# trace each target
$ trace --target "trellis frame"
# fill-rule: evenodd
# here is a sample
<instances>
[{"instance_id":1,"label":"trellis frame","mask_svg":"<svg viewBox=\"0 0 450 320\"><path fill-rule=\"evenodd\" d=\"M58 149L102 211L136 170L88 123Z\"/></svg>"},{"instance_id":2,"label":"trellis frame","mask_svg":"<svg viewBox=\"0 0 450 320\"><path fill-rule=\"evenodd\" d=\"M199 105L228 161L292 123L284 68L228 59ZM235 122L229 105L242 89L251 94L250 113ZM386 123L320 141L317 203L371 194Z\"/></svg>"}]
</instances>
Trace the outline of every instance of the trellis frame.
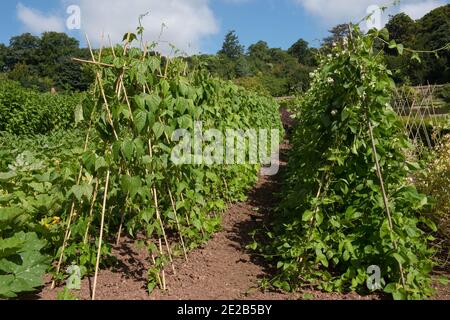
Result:
<instances>
[{"instance_id":1,"label":"trellis frame","mask_svg":"<svg viewBox=\"0 0 450 320\"><path fill-rule=\"evenodd\" d=\"M432 149L441 140L441 133L437 130L430 130L427 126L427 121L428 119L435 129L438 127L437 119L441 116L436 110L433 98L434 97L434 93L439 86L430 84L422 86L412 87L408 91L403 88L398 88L394 91L392 104L395 111L399 116L407 120L402 122L404 123L406 132L416 147L419 155L423 153L425 148ZM423 133L424 139L421 138Z\"/></svg>"}]
</instances>

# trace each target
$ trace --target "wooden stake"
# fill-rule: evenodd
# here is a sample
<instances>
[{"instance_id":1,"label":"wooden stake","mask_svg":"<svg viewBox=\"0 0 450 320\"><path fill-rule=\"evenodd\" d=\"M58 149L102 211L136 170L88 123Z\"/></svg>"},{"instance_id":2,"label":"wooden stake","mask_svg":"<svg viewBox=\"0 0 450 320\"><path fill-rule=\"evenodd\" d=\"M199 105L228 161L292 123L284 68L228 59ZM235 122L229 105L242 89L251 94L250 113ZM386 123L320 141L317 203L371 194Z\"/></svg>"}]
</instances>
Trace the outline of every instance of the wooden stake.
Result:
<instances>
[{"instance_id":1,"label":"wooden stake","mask_svg":"<svg viewBox=\"0 0 450 320\"><path fill-rule=\"evenodd\" d=\"M161 227L166 247L168 252L169 260L170 260L173 271L175 275L176 273L172 257L172 255L170 247L168 240L163 223L159 210L159 206L158 201L157 192L155 187L152 187L152 193L154 198L154 202L157 218Z\"/></svg>"},{"instance_id":2,"label":"wooden stake","mask_svg":"<svg viewBox=\"0 0 450 320\"><path fill-rule=\"evenodd\" d=\"M158 272L157 279L158 281L161 289L163 289L163 283L160 275ZM151 253L151 255L152 261L156 268L156 261L155 257L153 253Z\"/></svg>"},{"instance_id":3,"label":"wooden stake","mask_svg":"<svg viewBox=\"0 0 450 320\"><path fill-rule=\"evenodd\" d=\"M163 262L162 275L162 281L163 285L163 289L165 292L167 288L166 287L165 270L165 265ZM161 257L165 256L164 255L162 247L162 242L160 237L159 239L159 246Z\"/></svg>"},{"instance_id":4,"label":"wooden stake","mask_svg":"<svg viewBox=\"0 0 450 320\"><path fill-rule=\"evenodd\" d=\"M108 119L109 122L112 127L114 135L116 140L118 140L118 136L114 126L114 121L113 123L112 115L109 108L108 100L107 100L103 85L101 75L97 70L96 75L97 79L100 90L102 95L107 113ZM96 62L95 56L94 56L91 44L91 43L86 33L86 38L91 55L93 61Z\"/></svg>"},{"instance_id":5,"label":"wooden stake","mask_svg":"<svg viewBox=\"0 0 450 320\"><path fill-rule=\"evenodd\" d=\"M389 228L393 242L394 249L397 251L398 247L397 241L393 237L394 230L394 226L389 205L389 201L385 187L384 180L381 169L380 163L379 163L373 129L370 119L368 118L369 131L372 144L372 148L375 160L377 173L381 185L382 191L384 204L388 218ZM401 262L398 261L399 266L401 275L402 285L406 290L406 285L403 267Z\"/></svg>"},{"instance_id":6,"label":"wooden stake","mask_svg":"<svg viewBox=\"0 0 450 320\"><path fill-rule=\"evenodd\" d=\"M231 208L232 205L230 195L230 191L228 187L228 185L225 178L223 176L223 180L225 188L225 189L227 193L228 194L226 198L228 198L225 200L228 200L228 203Z\"/></svg>"},{"instance_id":7,"label":"wooden stake","mask_svg":"<svg viewBox=\"0 0 450 320\"><path fill-rule=\"evenodd\" d=\"M125 219L127 206L126 206L122 213L121 220L118 233L117 236L116 243L117 247L120 243L120 240L123 226L124 220ZM127 205L128 201L129 195L128 193L125 202Z\"/></svg>"},{"instance_id":8,"label":"wooden stake","mask_svg":"<svg viewBox=\"0 0 450 320\"><path fill-rule=\"evenodd\" d=\"M86 60L78 58L72 58L73 61L80 62L82 63L95 65L100 66L114 68L115 66L113 65L100 62L93 61L89 60Z\"/></svg>"},{"instance_id":9,"label":"wooden stake","mask_svg":"<svg viewBox=\"0 0 450 320\"><path fill-rule=\"evenodd\" d=\"M92 300L95 300L98 275L100 261L101 255L102 242L103 238L103 233L105 216L107 200L109 184L110 174L110 170L108 170L107 173L104 192L103 203L101 218L100 234L99 236L98 247L96 263L94 280L93 287L92 296Z\"/></svg>"},{"instance_id":10,"label":"wooden stake","mask_svg":"<svg viewBox=\"0 0 450 320\"><path fill-rule=\"evenodd\" d=\"M187 221L188 226L190 227L191 226L190 221L188 214L188 213L185 209L185 217ZM183 193L180 194L181 198L181 199L183 203L185 202L184 198Z\"/></svg>"},{"instance_id":11,"label":"wooden stake","mask_svg":"<svg viewBox=\"0 0 450 320\"><path fill-rule=\"evenodd\" d=\"M170 61L168 56L166 57L164 58L166 58L166 62L164 74L164 77L166 80L168 72L168 68Z\"/></svg>"},{"instance_id":12,"label":"wooden stake","mask_svg":"<svg viewBox=\"0 0 450 320\"><path fill-rule=\"evenodd\" d=\"M99 181L99 179L97 178L94 192L89 214L89 218L88 225L87 225L84 237L84 244L86 244L88 239L88 235L90 226L92 222L92 220L93 212L94 208L98 193Z\"/></svg>"},{"instance_id":13,"label":"wooden stake","mask_svg":"<svg viewBox=\"0 0 450 320\"><path fill-rule=\"evenodd\" d=\"M188 262L188 259L187 252L182 234L180 225L177 212L176 205L171 191L169 187L168 189L168 191L170 198L171 202L174 213L177 226L179 233L180 238L183 249L184 254L186 262Z\"/></svg>"},{"instance_id":14,"label":"wooden stake","mask_svg":"<svg viewBox=\"0 0 450 320\"><path fill-rule=\"evenodd\" d=\"M57 276L60 272L61 268L65 250L71 233L71 228L72 222L75 217L76 213L75 208L75 200L72 201L72 202L66 229L62 247L61 251L57 265L56 272ZM80 166L79 174L77 180L77 185L80 185L82 176L83 169L83 165ZM84 152L86 152L88 146L89 136L89 129L85 140ZM52 282L51 287L52 291L54 289L56 284L55 278Z\"/></svg>"},{"instance_id":15,"label":"wooden stake","mask_svg":"<svg viewBox=\"0 0 450 320\"><path fill-rule=\"evenodd\" d=\"M158 200L157 191L155 186L154 184L151 190L152 190L152 192L157 218L159 222L164 238L170 260L174 274L176 273L175 268L173 262L170 246L167 238L164 226L159 210ZM153 152L151 140L149 138L148 143L149 153L150 157L153 157Z\"/></svg>"},{"instance_id":16,"label":"wooden stake","mask_svg":"<svg viewBox=\"0 0 450 320\"><path fill-rule=\"evenodd\" d=\"M165 132L164 131L164 135L166 139L167 144L170 145L170 140L167 133ZM190 228L190 223L189 218L187 214L187 212L186 211L185 215L188 225ZM159 121L165 125L164 121L160 118L162 117L158 117ZM182 202L184 202L184 197L182 192L181 194ZM178 183L180 181L178 177L177 179Z\"/></svg>"}]
</instances>

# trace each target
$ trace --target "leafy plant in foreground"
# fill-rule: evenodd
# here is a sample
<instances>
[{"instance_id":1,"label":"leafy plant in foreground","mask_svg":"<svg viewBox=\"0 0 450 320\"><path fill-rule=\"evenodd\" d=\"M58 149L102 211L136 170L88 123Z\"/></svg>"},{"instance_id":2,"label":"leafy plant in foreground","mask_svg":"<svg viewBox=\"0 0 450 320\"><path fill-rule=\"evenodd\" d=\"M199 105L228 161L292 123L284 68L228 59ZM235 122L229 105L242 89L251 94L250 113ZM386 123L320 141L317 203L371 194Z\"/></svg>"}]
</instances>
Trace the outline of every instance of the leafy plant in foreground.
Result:
<instances>
[{"instance_id":1,"label":"leafy plant in foreground","mask_svg":"<svg viewBox=\"0 0 450 320\"><path fill-rule=\"evenodd\" d=\"M43 276L49 265L49 259L40 252L45 247L46 243L44 240L40 240L35 233L15 232L23 222L23 211L19 208L4 208L0 207L0 298L14 298L20 293L33 291L38 287L43 285Z\"/></svg>"}]
</instances>

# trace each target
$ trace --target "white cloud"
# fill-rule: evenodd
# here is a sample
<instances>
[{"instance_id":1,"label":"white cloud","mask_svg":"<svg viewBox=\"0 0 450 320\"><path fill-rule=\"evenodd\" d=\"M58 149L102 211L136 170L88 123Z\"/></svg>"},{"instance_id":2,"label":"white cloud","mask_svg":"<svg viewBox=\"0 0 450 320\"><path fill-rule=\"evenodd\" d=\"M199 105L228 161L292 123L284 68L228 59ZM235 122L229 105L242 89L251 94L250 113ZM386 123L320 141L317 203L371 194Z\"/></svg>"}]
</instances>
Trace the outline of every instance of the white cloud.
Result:
<instances>
[{"instance_id":1,"label":"white cloud","mask_svg":"<svg viewBox=\"0 0 450 320\"><path fill-rule=\"evenodd\" d=\"M430 0L428 1L424 1L417 3L413 3L401 5L400 10L402 12L404 12L414 19L419 19L421 18L429 12L436 8L445 4L445 3L441 1L436 1Z\"/></svg>"},{"instance_id":2,"label":"white cloud","mask_svg":"<svg viewBox=\"0 0 450 320\"><path fill-rule=\"evenodd\" d=\"M145 41L156 41L161 33L162 23L166 25L161 39L174 45L179 49L189 53L199 52L201 40L205 37L218 32L217 22L207 0L122 0L78 0L78 4L81 8L81 15L82 31L87 33L95 44L99 45L102 33L109 35L114 42L120 42L126 32L135 31L138 24L139 15L149 12L148 16L144 18L142 22L145 29ZM166 53L170 51L166 43L160 49Z\"/></svg>"},{"instance_id":3,"label":"white cloud","mask_svg":"<svg viewBox=\"0 0 450 320\"><path fill-rule=\"evenodd\" d=\"M104 45L108 44L108 35L115 44L121 42L125 33L130 32L135 32L138 25L138 17L142 14L149 12L148 16L144 18L142 22L145 29L145 40L150 42L158 40L161 32L162 24L166 26L162 35L160 50L165 53L170 53L171 50L168 43L172 44L182 51L189 53L195 53L200 50L201 42L205 37L215 34L219 31L218 23L209 5L209 0L76 0L60 0L60 4L65 8L61 10L61 16L46 14L25 6L19 3L17 7L17 14L25 29L34 33L40 33L44 31L65 31L65 23L68 16L64 14L68 5L78 5L81 9L81 34L87 33L94 46L99 46L101 42L101 35L105 34Z\"/></svg>"},{"instance_id":4,"label":"white cloud","mask_svg":"<svg viewBox=\"0 0 450 320\"><path fill-rule=\"evenodd\" d=\"M372 5L378 5L382 6L390 2L386 0L292 0L305 8L307 12L316 16L322 20L321 22L328 26L332 26L338 23L343 23L351 21L356 22L363 18L366 14L367 8ZM402 0L400 5L388 10L384 17L385 23L388 18L388 14L394 14L400 12L405 12L411 15L411 18L418 19L433 9L445 4L445 0Z\"/></svg>"},{"instance_id":5,"label":"white cloud","mask_svg":"<svg viewBox=\"0 0 450 320\"><path fill-rule=\"evenodd\" d=\"M64 20L60 17L56 15L49 14L45 14L37 10L30 8L26 6L21 3L18 3L17 8L17 17L23 25L25 31L37 34L47 31L55 31L60 32L64 31Z\"/></svg>"},{"instance_id":6,"label":"white cloud","mask_svg":"<svg viewBox=\"0 0 450 320\"><path fill-rule=\"evenodd\" d=\"M367 6L374 4L380 4L375 0L307 0L294 0L303 6L308 12L321 18L326 22L333 24L337 22L342 22L346 20L353 20L356 18L364 16Z\"/></svg>"}]
</instances>

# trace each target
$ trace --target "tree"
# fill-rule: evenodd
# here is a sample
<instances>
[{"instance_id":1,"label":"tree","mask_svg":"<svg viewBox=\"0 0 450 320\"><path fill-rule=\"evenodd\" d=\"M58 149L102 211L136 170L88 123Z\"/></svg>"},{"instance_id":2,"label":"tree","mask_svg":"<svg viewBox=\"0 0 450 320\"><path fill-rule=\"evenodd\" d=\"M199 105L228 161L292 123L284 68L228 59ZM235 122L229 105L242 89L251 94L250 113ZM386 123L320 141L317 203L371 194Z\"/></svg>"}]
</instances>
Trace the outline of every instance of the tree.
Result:
<instances>
[{"instance_id":1,"label":"tree","mask_svg":"<svg viewBox=\"0 0 450 320\"><path fill-rule=\"evenodd\" d=\"M0 72L4 72L5 70L6 64L6 60L8 53L8 49L4 44L0 44Z\"/></svg>"},{"instance_id":2,"label":"tree","mask_svg":"<svg viewBox=\"0 0 450 320\"><path fill-rule=\"evenodd\" d=\"M390 38L398 42L398 43L402 43L406 45L414 43L414 39L417 32L417 27L416 22L412 19L405 13L401 13L391 17L389 21L386 25L386 27L390 34Z\"/></svg>"},{"instance_id":3,"label":"tree","mask_svg":"<svg viewBox=\"0 0 450 320\"><path fill-rule=\"evenodd\" d=\"M43 91L47 91L49 86L55 86L59 89L81 91L85 90L89 87L93 80L92 72L87 68L78 63L72 61L72 57L79 57L87 59L91 56L88 49L79 49L79 41L71 37L64 33L50 32L45 32L40 38L27 33L11 38L9 47L0 47L0 66L1 70L10 72L9 78L19 81L24 87L37 87Z\"/></svg>"},{"instance_id":4,"label":"tree","mask_svg":"<svg viewBox=\"0 0 450 320\"><path fill-rule=\"evenodd\" d=\"M268 45L267 42L263 41L258 41L258 42L249 46L248 50L248 54L251 59L255 60L259 60L264 62L268 62L270 59L270 50Z\"/></svg>"},{"instance_id":5,"label":"tree","mask_svg":"<svg viewBox=\"0 0 450 320\"><path fill-rule=\"evenodd\" d=\"M242 56L237 59L235 69L236 76L239 78L240 77L245 77L250 75L250 68L246 58L243 54Z\"/></svg>"},{"instance_id":6,"label":"tree","mask_svg":"<svg viewBox=\"0 0 450 320\"><path fill-rule=\"evenodd\" d=\"M45 76L55 77L57 74L57 70L60 69L62 64L73 63L68 58L76 55L79 49L79 41L71 37L64 33L51 32L47 32L42 35L37 53L39 61L40 73ZM77 68L81 70L81 65Z\"/></svg>"},{"instance_id":7,"label":"tree","mask_svg":"<svg viewBox=\"0 0 450 320\"><path fill-rule=\"evenodd\" d=\"M270 53L270 49L266 41L258 41L257 43L250 45L247 51L248 63L252 69L253 73L257 73L260 71L266 71L270 68L269 66L271 58Z\"/></svg>"},{"instance_id":8,"label":"tree","mask_svg":"<svg viewBox=\"0 0 450 320\"><path fill-rule=\"evenodd\" d=\"M223 43L222 49L219 51L219 55L221 55L233 60L237 59L244 54L244 46L242 46L239 42L238 36L236 34L234 30L228 32Z\"/></svg>"},{"instance_id":9,"label":"tree","mask_svg":"<svg viewBox=\"0 0 450 320\"><path fill-rule=\"evenodd\" d=\"M8 78L15 81L19 82L23 87L36 89L42 91L49 91L55 85L54 80L48 77L43 77L36 73L36 71L26 64L22 63L17 63L14 67L8 74Z\"/></svg>"},{"instance_id":10,"label":"tree","mask_svg":"<svg viewBox=\"0 0 450 320\"><path fill-rule=\"evenodd\" d=\"M211 73L224 79L233 80L237 83L257 92L269 93L273 96L285 96L306 90L309 86L309 74L313 69L312 67L303 65L293 56L283 49L277 48L270 48L266 41L259 41L249 46L246 54L242 54L237 58L231 59L222 52L216 55L205 55L196 57L205 65ZM308 48L309 54L314 58L316 49Z\"/></svg>"},{"instance_id":11,"label":"tree","mask_svg":"<svg viewBox=\"0 0 450 320\"><path fill-rule=\"evenodd\" d=\"M390 34L390 38L407 47L418 50L433 50L441 48L450 43L450 5L446 5L433 10L419 20L415 21L405 14L402 13L392 17L386 26ZM384 47L385 54L385 59L387 64L390 69L395 71L394 78L397 83L405 83L413 85L419 85L429 83L434 83L438 84L450 82L450 51L441 51L437 56L433 54L425 54L421 55L422 62L411 61L411 54L407 52L399 56L398 51Z\"/></svg>"},{"instance_id":12,"label":"tree","mask_svg":"<svg viewBox=\"0 0 450 320\"><path fill-rule=\"evenodd\" d=\"M417 37L417 48L424 50L435 50L444 47L450 43L450 4L438 8L433 10L418 21L418 27L419 31ZM426 71L426 78L421 80L421 84L426 82L442 84L450 82L450 50L439 52L439 56L431 55L425 56L423 59L423 67Z\"/></svg>"},{"instance_id":13,"label":"tree","mask_svg":"<svg viewBox=\"0 0 450 320\"><path fill-rule=\"evenodd\" d=\"M81 58L86 60L90 58L90 53L88 48L84 48L82 49L77 49L75 53L71 56L67 56L59 60L60 62L57 66L56 73L58 74L58 78L56 79L58 87L68 90L84 91L87 90L94 80L94 74L89 66L82 65L79 63L75 62L70 58L75 57Z\"/></svg>"},{"instance_id":14,"label":"tree","mask_svg":"<svg viewBox=\"0 0 450 320\"><path fill-rule=\"evenodd\" d=\"M418 32L417 41L419 46L423 47L428 47L428 49L437 49L442 47L449 43L450 43L450 4L434 9L418 21Z\"/></svg>"},{"instance_id":15,"label":"tree","mask_svg":"<svg viewBox=\"0 0 450 320\"><path fill-rule=\"evenodd\" d=\"M309 66L313 66L315 65L315 61L314 56L310 48L309 47L309 43L303 39L300 39L295 43L288 49L288 53L292 56L298 59L299 63Z\"/></svg>"},{"instance_id":16,"label":"tree","mask_svg":"<svg viewBox=\"0 0 450 320\"><path fill-rule=\"evenodd\" d=\"M9 50L6 60L6 68L11 71L17 63L24 63L31 66L34 66L38 64L37 53L40 45L40 41L39 37L34 36L30 33L26 33L19 36L12 37L10 41Z\"/></svg>"}]
</instances>

